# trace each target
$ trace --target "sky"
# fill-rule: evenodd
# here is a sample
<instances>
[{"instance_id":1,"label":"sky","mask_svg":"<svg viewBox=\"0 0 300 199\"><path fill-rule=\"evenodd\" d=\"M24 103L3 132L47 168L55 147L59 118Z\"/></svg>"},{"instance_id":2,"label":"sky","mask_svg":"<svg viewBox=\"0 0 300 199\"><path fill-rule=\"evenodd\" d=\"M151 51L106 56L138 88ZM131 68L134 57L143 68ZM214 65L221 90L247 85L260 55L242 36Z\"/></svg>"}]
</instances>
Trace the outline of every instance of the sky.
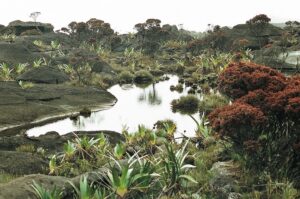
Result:
<instances>
[{"instance_id":1,"label":"sky","mask_svg":"<svg viewBox=\"0 0 300 199\"><path fill-rule=\"evenodd\" d=\"M1 0L0 24L6 25L13 20L31 21L30 13L38 11L42 13L36 21L52 23L56 30L66 26L72 21L86 21L91 18L96 18L101 19L111 24L112 28L120 33L132 32L135 24L142 22L149 18L157 18L161 20L163 24L171 24L176 25L183 24L183 28L196 31L205 31L208 24L227 26L231 27L239 23L243 23L257 14L266 14L271 18L273 23L284 22L291 20L295 20L300 21L300 14L299 10L300 4L300 0Z\"/></svg>"}]
</instances>

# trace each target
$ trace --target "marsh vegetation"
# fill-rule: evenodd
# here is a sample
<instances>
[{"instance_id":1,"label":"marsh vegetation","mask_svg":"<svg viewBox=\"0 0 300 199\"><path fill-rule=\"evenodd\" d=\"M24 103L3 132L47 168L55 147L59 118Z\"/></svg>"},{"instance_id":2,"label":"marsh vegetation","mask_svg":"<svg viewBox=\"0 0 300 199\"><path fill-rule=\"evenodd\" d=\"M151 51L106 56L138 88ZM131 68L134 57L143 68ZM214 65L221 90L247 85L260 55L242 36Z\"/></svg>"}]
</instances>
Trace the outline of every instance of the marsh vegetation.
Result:
<instances>
[{"instance_id":1,"label":"marsh vegetation","mask_svg":"<svg viewBox=\"0 0 300 199\"><path fill-rule=\"evenodd\" d=\"M258 15L244 23L232 28L213 26L206 32L197 37L193 33L169 24L162 25L159 19L150 19L135 25L135 33L120 35L112 29L109 23L93 18L85 22L71 22L68 26L54 33L52 24L33 23L17 21L0 29L0 83L2 130L0 140L0 186L0 197L21 197L47 199L78 198L82 199L115 198L192 198L196 199L249 198L265 199L274 198L295 199L299 197L300 177L300 136L300 84L298 60L300 25L295 22L287 22L285 29L276 27L269 23L270 19L265 15ZM50 112L55 122L47 122ZM21 176L38 172L44 175ZM104 105L109 103L114 105L103 110ZM59 114L67 118L56 121ZM12 166L10 157L15 157ZM292 63L288 53L294 57ZM287 76L284 70L290 70Z\"/></svg>"}]
</instances>

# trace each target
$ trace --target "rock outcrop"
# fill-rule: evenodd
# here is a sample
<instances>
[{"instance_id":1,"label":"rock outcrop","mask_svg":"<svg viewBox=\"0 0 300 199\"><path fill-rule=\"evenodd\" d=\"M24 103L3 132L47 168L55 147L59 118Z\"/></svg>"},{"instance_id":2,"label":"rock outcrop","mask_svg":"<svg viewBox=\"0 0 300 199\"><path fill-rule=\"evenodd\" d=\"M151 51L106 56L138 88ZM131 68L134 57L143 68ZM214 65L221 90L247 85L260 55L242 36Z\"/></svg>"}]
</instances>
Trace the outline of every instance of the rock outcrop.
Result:
<instances>
[{"instance_id":1,"label":"rock outcrop","mask_svg":"<svg viewBox=\"0 0 300 199\"><path fill-rule=\"evenodd\" d=\"M13 33L18 36L25 32L29 30L36 30L42 33L48 33L53 32L54 26L48 23L32 22L24 22L19 20L15 20L17 21L10 22L6 28L7 29L11 31Z\"/></svg>"},{"instance_id":2,"label":"rock outcrop","mask_svg":"<svg viewBox=\"0 0 300 199\"><path fill-rule=\"evenodd\" d=\"M35 84L32 88L22 89L17 82L0 82L0 100L1 98L0 107L0 131L10 126L13 125L29 126L32 121L48 118L56 118L60 115L67 115L80 111L84 106L92 109L100 109L113 104L117 100L114 96L108 92L100 88L90 87L78 87L61 84ZM1 131L0 136L6 133Z\"/></svg>"},{"instance_id":3,"label":"rock outcrop","mask_svg":"<svg viewBox=\"0 0 300 199\"><path fill-rule=\"evenodd\" d=\"M35 83L36 83L57 84L67 82L65 81L69 81L69 77L64 73L55 67L44 66L42 67L34 68L28 71L27 71L18 77L17 78L18 81L27 81Z\"/></svg>"}]
</instances>

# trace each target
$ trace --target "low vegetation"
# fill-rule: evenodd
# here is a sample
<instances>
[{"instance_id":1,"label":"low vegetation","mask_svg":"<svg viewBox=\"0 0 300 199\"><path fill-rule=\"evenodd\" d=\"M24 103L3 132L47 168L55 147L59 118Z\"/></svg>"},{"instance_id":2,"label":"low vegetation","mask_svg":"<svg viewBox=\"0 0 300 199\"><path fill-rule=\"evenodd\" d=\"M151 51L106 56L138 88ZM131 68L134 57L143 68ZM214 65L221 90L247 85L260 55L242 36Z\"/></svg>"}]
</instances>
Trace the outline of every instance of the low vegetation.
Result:
<instances>
[{"instance_id":1,"label":"low vegetation","mask_svg":"<svg viewBox=\"0 0 300 199\"><path fill-rule=\"evenodd\" d=\"M158 121L151 130L141 124L135 132L130 132L124 128L121 140L113 145L101 131L96 137L74 135L74 139L65 141L61 152L50 154L44 149L24 143L14 149L19 153L38 154L49 161L48 175L71 177L81 176L79 184L69 183L71 190L67 190L63 187L55 187L51 190L34 181L31 187L39 199L62 199L67 191L70 198L90 199L119 198L129 199L134 198L188 198L197 199L248 198L265 199L278 198L295 199L300 197L299 189L300 185L300 141L299 137L300 121L300 77L295 75L288 76L270 67L253 63L256 59L263 63L279 63L283 65L288 55L287 51L299 47L299 22L287 22L285 29L279 30L269 24L270 19L265 15L261 14L234 28L211 26L206 33L196 38L192 33L168 24L162 25L160 19L149 19L134 26L136 33L120 35L112 29L109 23L93 18L85 22L72 22L60 30L60 36L65 37L65 41L38 39L30 42L29 46L42 55L25 63L14 64L9 61L0 63L0 81L11 82L18 81L20 88L29 90L37 84L17 79L28 71L52 67L59 75L66 76L66 84L83 87L87 86L98 87L106 89L115 84L136 84L141 87L168 79L167 74L177 75L180 79L171 86L170 90L188 94L172 101L170 105L173 111L188 115L196 125L194 136L178 135L176 124L170 120ZM40 36L44 34L36 29L25 31L18 36L11 34L0 35L0 41L6 44L18 42L20 36L26 39L28 35ZM0 183L7 183L18 176L2 172L0 176ZM84 108L79 113L88 118L91 114L90 108ZM89 172L97 172L97 179L89 177ZM268 35L269 29L276 32L276 37ZM239 30L248 34L241 36ZM284 53L279 61L279 53Z\"/></svg>"}]
</instances>

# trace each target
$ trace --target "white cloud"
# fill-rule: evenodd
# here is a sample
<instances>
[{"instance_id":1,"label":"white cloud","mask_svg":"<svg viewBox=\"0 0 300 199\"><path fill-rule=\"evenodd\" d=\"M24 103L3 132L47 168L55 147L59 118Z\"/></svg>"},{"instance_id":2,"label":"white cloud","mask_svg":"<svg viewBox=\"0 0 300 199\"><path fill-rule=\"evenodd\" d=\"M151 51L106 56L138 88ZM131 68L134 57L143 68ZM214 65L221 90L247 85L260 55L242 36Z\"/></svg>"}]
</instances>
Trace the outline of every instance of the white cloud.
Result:
<instances>
[{"instance_id":1,"label":"white cloud","mask_svg":"<svg viewBox=\"0 0 300 199\"><path fill-rule=\"evenodd\" d=\"M193 30L202 31L206 29L208 23L213 24L219 24L223 26L232 26L239 23L243 23L250 18L258 14L266 14L271 17L273 22L284 22L288 20L296 20L300 21L299 8L299 0L202 0L136 0L75 0L71 1L67 0L5 0L5 2L1 2L0 23L6 25L11 21L18 19L27 21L30 20L29 16L30 12L39 11L42 13L38 20L39 21L52 23L57 28L65 26L72 21L86 21L93 17L101 19L110 23L114 29L120 32L132 31L133 27L136 23L142 22L149 18L157 18L161 19L163 23L177 24L184 24L185 28Z\"/></svg>"}]
</instances>

